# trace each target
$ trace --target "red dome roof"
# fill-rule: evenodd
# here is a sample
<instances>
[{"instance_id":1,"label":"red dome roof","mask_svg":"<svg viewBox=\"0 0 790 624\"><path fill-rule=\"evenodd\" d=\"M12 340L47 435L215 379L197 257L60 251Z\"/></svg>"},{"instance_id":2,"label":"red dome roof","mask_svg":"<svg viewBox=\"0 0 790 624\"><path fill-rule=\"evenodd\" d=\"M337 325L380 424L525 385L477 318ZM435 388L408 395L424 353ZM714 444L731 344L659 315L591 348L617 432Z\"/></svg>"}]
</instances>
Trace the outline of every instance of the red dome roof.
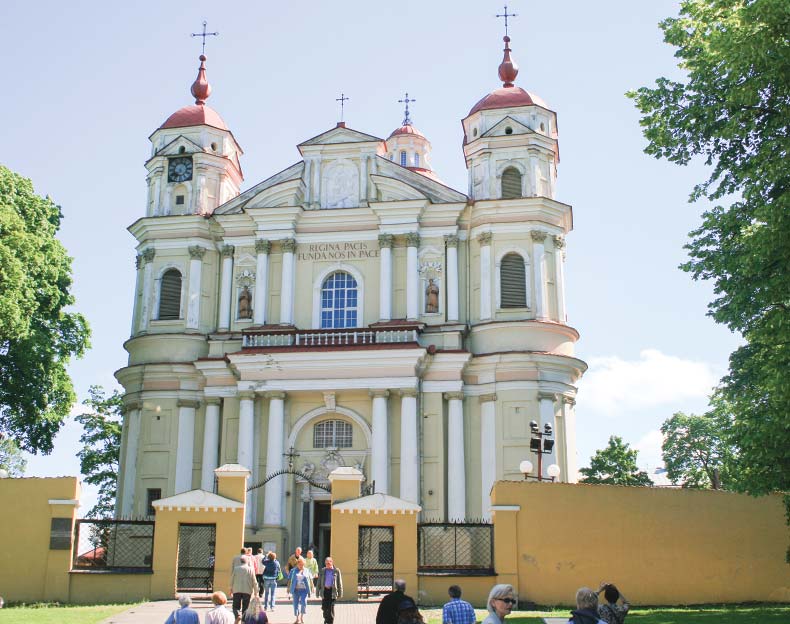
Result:
<instances>
[{"instance_id":1,"label":"red dome roof","mask_svg":"<svg viewBox=\"0 0 790 624\"><path fill-rule=\"evenodd\" d=\"M508 87L502 87L493 91L476 103L469 113L471 115L479 111L484 110L496 109L523 106L537 105L548 109L548 106L542 98L519 87L513 86Z\"/></svg>"},{"instance_id":2,"label":"red dome roof","mask_svg":"<svg viewBox=\"0 0 790 624\"><path fill-rule=\"evenodd\" d=\"M204 104L197 104L185 106L174 113L160 126L160 129L185 127L192 126L206 125L227 131L228 129L225 123L217 112L210 107Z\"/></svg>"},{"instance_id":3,"label":"red dome roof","mask_svg":"<svg viewBox=\"0 0 790 624\"><path fill-rule=\"evenodd\" d=\"M406 124L396 129L391 133L389 138L398 135L414 135L425 139L424 135L410 124Z\"/></svg>"}]
</instances>

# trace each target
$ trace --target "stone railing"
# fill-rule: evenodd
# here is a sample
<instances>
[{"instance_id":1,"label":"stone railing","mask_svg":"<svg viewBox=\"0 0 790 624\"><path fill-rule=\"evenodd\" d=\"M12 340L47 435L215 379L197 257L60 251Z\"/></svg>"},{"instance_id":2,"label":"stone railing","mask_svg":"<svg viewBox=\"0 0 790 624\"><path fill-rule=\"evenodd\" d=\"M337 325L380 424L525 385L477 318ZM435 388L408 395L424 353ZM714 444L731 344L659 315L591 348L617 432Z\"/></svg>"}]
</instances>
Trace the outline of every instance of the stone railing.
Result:
<instances>
[{"instance_id":1,"label":"stone railing","mask_svg":"<svg viewBox=\"0 0 790 624\"><path fill-rule=\"evenodd\" d=\"M245 331L243 335L242 348L299 347L305 348L320 347L374 345L416 343L418 339L418 329L413 329L361 328L357 329L301 330L290 331L254 330Z\"/></svg>"}]
</instances>

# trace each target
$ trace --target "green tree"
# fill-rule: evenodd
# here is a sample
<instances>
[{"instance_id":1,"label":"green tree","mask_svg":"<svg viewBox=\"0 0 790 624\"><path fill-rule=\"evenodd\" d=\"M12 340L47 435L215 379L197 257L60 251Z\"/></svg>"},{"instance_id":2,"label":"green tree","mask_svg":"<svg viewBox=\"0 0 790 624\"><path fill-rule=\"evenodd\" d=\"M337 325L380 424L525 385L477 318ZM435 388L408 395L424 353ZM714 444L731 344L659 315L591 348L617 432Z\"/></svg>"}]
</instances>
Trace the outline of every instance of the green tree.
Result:
<instances>
[{"instance_id":1,"label":"green tree","mask_svg":"<svg viewBox=\"0 0 790 624\"><path fill-rule=\"evenodd\" d=\"M86 515L95 518L114 516L115 501L117 489L122 423L122 395L116 390L108 397L100 386L91 386L88 399L83 402L91 411L74 417L83 426L84 432L80 439L83 446L77 455L80 460L80 469L87 483L98 486L99 495L96 503Z\"/></svg>"},{"instance_id":2,"label":"green tree","mask_svg":"<svg viewBox=\"0 0 790 624\"><path fill-rule=\"evenodd\" d=\"M51 452L53 439L76 398L66 367L71 357L80 357L88 346L89 332L87 322L81 314L64 311L75 302L71 292L71 259L56 236L62 217L60 209L49 199L35 195L31 182L0 165L0 431L15 439L21 448L33 452Z\"/></svg>"},{"instance_id":3,"label":"green tree","mask_svg":"<svg viewBox=\"0 0 790 624\"><path fill-rule=\"evenodd\" d=\"M732 420L723 403L717 400L712 410L702 415L686 414L679 411L661 425L661 429L664 439L662 446L662 453L668 477L673 483L692 488L732 489L733 484L735 452L730 439L731 434Z\"/></svg>"},{"instance_id":4,"label":"green tree","mask_svg":"<svg viewBox=\"0 0 790 624\"><path fill-rule=\"evenodd\" d=\"M21 450L14 440L8 438L0 437L0 469L5 469L10 477L19 477L23 476L27 462L23 455Z\"/></svg>"},{"instance_id":5,"label":"green tree","mask_svg":"<svg viewBox=\"0 0 790 624\"><path fill-rule=\"evenodd\" d=\"M607 447L596 451L595 455L591 458L589 467L581 468L579 472L585 476L580 480L585 483L621 485L648 486L653 484L647 473L638 469L637 462L638 451L633 449L618 436L610 436Z\"/></svg>"},{"instance_id":6,"label":"green tree","mask_svg":"<svg viewBox=\"0 0 790 624\"><path fill-rule=\"evenodd\" d=\"M704 211L701 227L692 232L688 248L690 260L681 267L697 280L713 280L716 298L709 304L709 313L716 321L743 335L746 344L731 354L728 374L723 378L718 394L733 412L733 438L738 448L739 486L754 494L790 489L790 432L786 414L790 399L790 386L785 379L790 364L790 169L787 165L790 145L790 4L785 0L683 0L679 16L661 21L665 41L676 48L675 55L684 77L678 81L659 78L654 86L629 93L641 113L648 154L683 165L700 156L711 168L710 177L694 187L690 201L726 202Z\"/></svg>"}]
</instances>

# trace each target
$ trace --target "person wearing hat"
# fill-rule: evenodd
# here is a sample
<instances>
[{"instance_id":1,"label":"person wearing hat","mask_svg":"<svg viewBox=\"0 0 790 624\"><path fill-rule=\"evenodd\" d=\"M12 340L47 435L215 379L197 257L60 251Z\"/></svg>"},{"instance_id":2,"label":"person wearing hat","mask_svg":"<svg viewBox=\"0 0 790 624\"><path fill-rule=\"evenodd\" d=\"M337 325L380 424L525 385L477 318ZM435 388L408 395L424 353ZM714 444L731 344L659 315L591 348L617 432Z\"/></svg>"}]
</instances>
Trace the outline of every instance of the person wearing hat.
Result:
<instances>
[{"instance_id":1,"label":"person wearing hat","mask_svg":"<svg viewBox=\"0 0 790 624\"><path fill-rule=\"evenodd\" d=\"M425 624L425 621L423 617L420 613L416 604L413 599L407 597L398 605L398 617L397 624Z\"/></svg>"}]
</instances>

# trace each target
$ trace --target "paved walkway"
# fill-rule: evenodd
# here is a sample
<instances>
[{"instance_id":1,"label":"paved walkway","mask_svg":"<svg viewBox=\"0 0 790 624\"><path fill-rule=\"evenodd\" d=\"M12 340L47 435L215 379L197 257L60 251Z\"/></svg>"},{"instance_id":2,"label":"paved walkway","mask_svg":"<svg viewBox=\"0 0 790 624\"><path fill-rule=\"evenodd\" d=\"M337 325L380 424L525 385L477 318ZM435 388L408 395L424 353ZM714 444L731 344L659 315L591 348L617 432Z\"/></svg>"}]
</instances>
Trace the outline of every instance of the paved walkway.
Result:
<instances>
[{"instance_id":1,"label":"paved walkway","mask_svg":"<svg viewBox=\"0 0 790 624\"><path fill-rule=\"evenodd\" d=\"M179 606L176 600L150 602L140 605L106 619L102 624L163 624L171 612ZM375 617L378 607L378 602L358 602L356 603L337 603L335 609L335 624L370 624L375 621ZM290 624L295 621L292 604L287 598L284 588L278 588L277 595L277 605L274 611L267 611L267 615L271 624ZM305 624L323 624L323 618L320 599L313 599L308 602ZM214 606L209 602L197 601L191 606L199 613L201 624L205 619L205 613Z\"/></svg>"}]
</instances>

